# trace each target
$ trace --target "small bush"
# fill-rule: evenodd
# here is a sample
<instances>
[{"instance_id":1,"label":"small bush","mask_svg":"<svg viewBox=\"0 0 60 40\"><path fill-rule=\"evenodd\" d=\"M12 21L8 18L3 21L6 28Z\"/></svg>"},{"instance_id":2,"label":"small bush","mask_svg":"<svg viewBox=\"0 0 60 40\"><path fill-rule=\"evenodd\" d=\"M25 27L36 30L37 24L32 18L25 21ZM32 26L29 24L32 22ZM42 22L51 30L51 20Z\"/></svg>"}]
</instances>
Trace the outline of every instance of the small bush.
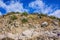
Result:
<instances>
[{"instance_id":1,"label":"small bush","mask_svg":"<svg viewBox=\"0 0 60 40\"><path fill-rule=\"evenodd\" d=\"M17 14L15 12L10 12L6 14L6 15Z\"/></svg>"},{"instance_id":2,"label":"small bush","mask_svg":"<svg viewBox=\"0 0 60 40\"><path fill-rule=\"evenodd\" d=\"M33 15L29 15L29 18L34 18L34 16Z\"/></svg>"},{"instance_id":3,"label":"small bush","mask_svg":"<svg viewBox=\"0 0 60 40\"><path fill-rule=\"evenodd\" d=\"M11 20L16 20L18 18L14 15L12 15L11 18Z\"/></svg>"},{"instance_id":4,"label":"small bush","mask_svg":"<svg viewBox=\"0 0 60 40\"><path fill-rule=\"evenodd\" d=\"M56 19L60 21L60 18L58 18Z\"/></svg>"},{"instance_id":5,"label":"small bush","mask_svg":"<svg viewBox=\"0 0 60 40\"><path fill-rule=\"evenodd\" d=\"M49 16L46 14L40 13L39 15L38 13L38 18L47 17Z\"/></svg>"},{"instance_id":6,"label":"small bush","mask_svg":"<svg viewBox=\"0 0 60 40\"><path fill-rule=\"evenodd\" d=\"M27 16L29 14L27 12L23 12L22 15Z\"/></svg>"},{"instance_id":7,"label":"small bush","mask_svg":"<svg viewBox=\"0 0 60 40\"><path fill-rule=\"evenodd\" d=\"M20 12L16 12L16 14L22 14Z\"/></svg>"},{"instance_id":8,"label":"small bush","mask_svg":"<svg viewBox=\"0 0 60 40\"><path fill-rule=\"evenodd\" d=\"M46 14L40 13L39 16L49 16Z\"/></svg>"},{"instance_id":9,"label":"small bush","mask_svg":"<svg viewBox=\"0 0 60 40\"><path fill-rule=\"evenodd\" d=\"M49 16L50 18L55 19L57 18L54 16Z\"/></svg>"},{"instance_id":10,"label":"small bush","mask_svg":"<svg viewBox=\"0 0 60 40\"><path fill-rule=\"evenodd\" d=\"M28 20L24 18L22 19L22 23L24 23L28 22Z\"/></svg>"}]
</instances>

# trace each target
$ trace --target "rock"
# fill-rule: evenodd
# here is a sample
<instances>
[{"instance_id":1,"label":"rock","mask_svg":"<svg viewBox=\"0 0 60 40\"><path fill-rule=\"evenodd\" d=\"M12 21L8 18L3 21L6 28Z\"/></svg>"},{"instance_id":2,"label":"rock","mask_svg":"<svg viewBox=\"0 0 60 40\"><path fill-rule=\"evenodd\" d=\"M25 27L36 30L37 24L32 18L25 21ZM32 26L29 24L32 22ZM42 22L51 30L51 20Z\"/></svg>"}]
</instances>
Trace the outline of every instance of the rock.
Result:
<instances>
[{"instance_id":1,"label":"rock","mask_svg":"<svg viewBox=\"0 0 60 40\"><path fill-rule=\"evenodd\" d=\"M14 21L14 24L13 22L14 27L18 27L19 26L18 22Z\"/></svg>"},{"instance_id":2,"label":"rock","mask_svg":"<svg viewBox=\"0 0 60 40\"><path fill-rule=\"evenodd\" d=\"M14 34L10 33L6 33L6 36L9 38L15 39L15 38Z\"/></svg>"},{"instance_id":3,"label":"rock","mask_svg":"<svg viewBox=\"0 0 60 40\"><path fill-rule=\"evenodd\" d=\"M38 36L39 36L39 32L34 31L32 36L35 36L33 37Z\"/></svg>"},{"instance_id":4,"label":"rock","mask_svg":"<svg viewBox=\"0 0 60 40\"><path fill-rule=\"evenodd\" d=\"M23 33L22 34L27 37L30 38L32 35L34 30L33 29L31 30L27 30L23 31Z\"/></svg>"},{"instance_id":5,"label":"rock","mask_svg":"<svg viewBox=\"0 0 60 40\"><path fill-rule=\"evenodd\" d=\"M51 31L56 34L57 34L58 38L60 35L60 30L58 29Z\"/></svg>"},{"instance_id":6,"label":"rock","mask_svg":"<svg viewBox=\"0 0 60 40\"><path fill-rule=\"evenodd\" d=\"M58 35L56 34L51 31L49 32L50 31L45 31L45 34L49 37L54 37Z\"/></svg>"},{"instance_id":7,"label":"rock","mask_svg":"<svg viewBox=\"0 0 60 40\"><path fill-rule=\"evenodd\" d=\"M41 27L47 27L48 23L49 22L43 22L41 25Z\"/></svg>"},{"instance_id":8,"label":"rock","mask_svg":"<svg viewBox=\"0 0 60 40\"><path fill-rule=\"evenodd\" d=\"M4 34L0 34L0 39L2 39L6 37Z\"/></svg>"},{"instance_id":9,"label":"rock","mask_svg":"<svg viewBox=\"0 0 60 40\"><path fill-rule=\"evenodd\" d=\"M60 36L60 33L58 33L57 36Z\"/></svg>"},{"instance_id":10,"label":"rock","mask_svg":"<svg viewBox=\"0 0 60 40\"><path fill-rule=\"evenodd\" d=\"M29 14L28 16L21 16L21 14L12 14L14 15L17 16L17 19L16 20L10 20L10 16L12 16L12 15L3 16L2 18L0 17L0 39L2 39L2 40L12 40L13 39L13 40L60 40L60 39L57 39L60 38L60 27L59 27L59 24L60 22L57 20L49 18L49 16L48 17L46 16L43 17L43 16L40 16L40 15L32 15L32 14ZM23 23L21 22L22 21L22 19L28 19L28 22L27 23ZM23 20L24 21L24 20ZM25 21L26 21L26 20ZM41 23L42 22L42 23Z\"/></svg>"},{"instance_id":11,"label":"rock","mask_svg":"<svg viewBox=\"0 0 60 40\"><path fill-rule=\"evenodd\" d=\"M56 20L54 20L52 21L53 25L58 26L59 25L58 22L60 21Z\"/></svg>"},{"instance_id":12,"label":"rock","mask_svg":"<svg viewBox=\"0 0 60 40\"><path fill-rule=\"evenodd\" d=\"M15 40L7 37L5 38L1 39L3 40Z\"/></svg>"}]
</instances>

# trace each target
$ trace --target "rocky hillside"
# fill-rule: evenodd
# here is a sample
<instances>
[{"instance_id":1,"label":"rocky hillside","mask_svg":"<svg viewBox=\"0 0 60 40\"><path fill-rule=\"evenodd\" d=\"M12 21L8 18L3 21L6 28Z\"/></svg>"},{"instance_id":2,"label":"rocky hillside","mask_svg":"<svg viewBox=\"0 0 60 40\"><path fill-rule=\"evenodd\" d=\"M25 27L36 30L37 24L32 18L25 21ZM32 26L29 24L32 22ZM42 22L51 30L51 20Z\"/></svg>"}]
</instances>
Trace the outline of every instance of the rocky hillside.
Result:
<instances>
[{"instance_id":1,"label":"rocky hillside","mask_svg":"<svg viewBox=\"0 0 60 40\"><path fill-rule=\"evenodd\" d=\"M30 14L25 13L27 12L22 13L16 12L11 12L2 16L0 16L0 40L60 40L60 18L57 18L53 16L48 16L45 14L36 14L38 13Z\"/></svg>"}]
</instances>

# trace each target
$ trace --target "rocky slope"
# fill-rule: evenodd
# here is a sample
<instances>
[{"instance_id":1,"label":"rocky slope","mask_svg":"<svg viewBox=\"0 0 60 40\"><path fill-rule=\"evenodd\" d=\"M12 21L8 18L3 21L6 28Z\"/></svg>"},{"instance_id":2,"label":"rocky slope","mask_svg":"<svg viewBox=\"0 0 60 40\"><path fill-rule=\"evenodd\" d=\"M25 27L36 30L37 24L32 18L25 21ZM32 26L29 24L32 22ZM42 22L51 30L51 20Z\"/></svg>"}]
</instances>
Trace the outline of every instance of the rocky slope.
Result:
<instances>
[{"instance_id":1,"label":"rocky slope","mask_svg":"<svg viewBox=\"0 0 60 40\"><path fill-rule=\"evenodd\" d=\"M0 17L0 40L60 40L60 21L56 19L52 19L51 17L44 15L34 14L30 14L22 13L24 14L18 13L17 13L11 12L13 13L9 13L5 15L1 16Z\"/></svg>"}]
</instances>

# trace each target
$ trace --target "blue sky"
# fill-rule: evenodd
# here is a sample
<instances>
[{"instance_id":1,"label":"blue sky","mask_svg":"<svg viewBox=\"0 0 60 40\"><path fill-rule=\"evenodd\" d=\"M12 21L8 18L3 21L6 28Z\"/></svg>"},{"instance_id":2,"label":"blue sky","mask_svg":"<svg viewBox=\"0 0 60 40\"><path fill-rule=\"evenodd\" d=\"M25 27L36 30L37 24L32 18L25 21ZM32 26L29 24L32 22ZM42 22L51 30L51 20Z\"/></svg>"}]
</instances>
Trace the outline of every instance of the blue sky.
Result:
<instances>
[{"instance_id":1,"label":"blue sky","mask_svg":"<svg viewBox=\"0 0 60 40\"><path fill-rule=\"evenodd\" d=\"M24 12L33 13L34 12L41 13L41 12L45 14L52 15L53 15L60 18L60 1L58 0L0 0L0 15L7 14L5 13L12 12Z\"/></svg>"}]
</instances>

